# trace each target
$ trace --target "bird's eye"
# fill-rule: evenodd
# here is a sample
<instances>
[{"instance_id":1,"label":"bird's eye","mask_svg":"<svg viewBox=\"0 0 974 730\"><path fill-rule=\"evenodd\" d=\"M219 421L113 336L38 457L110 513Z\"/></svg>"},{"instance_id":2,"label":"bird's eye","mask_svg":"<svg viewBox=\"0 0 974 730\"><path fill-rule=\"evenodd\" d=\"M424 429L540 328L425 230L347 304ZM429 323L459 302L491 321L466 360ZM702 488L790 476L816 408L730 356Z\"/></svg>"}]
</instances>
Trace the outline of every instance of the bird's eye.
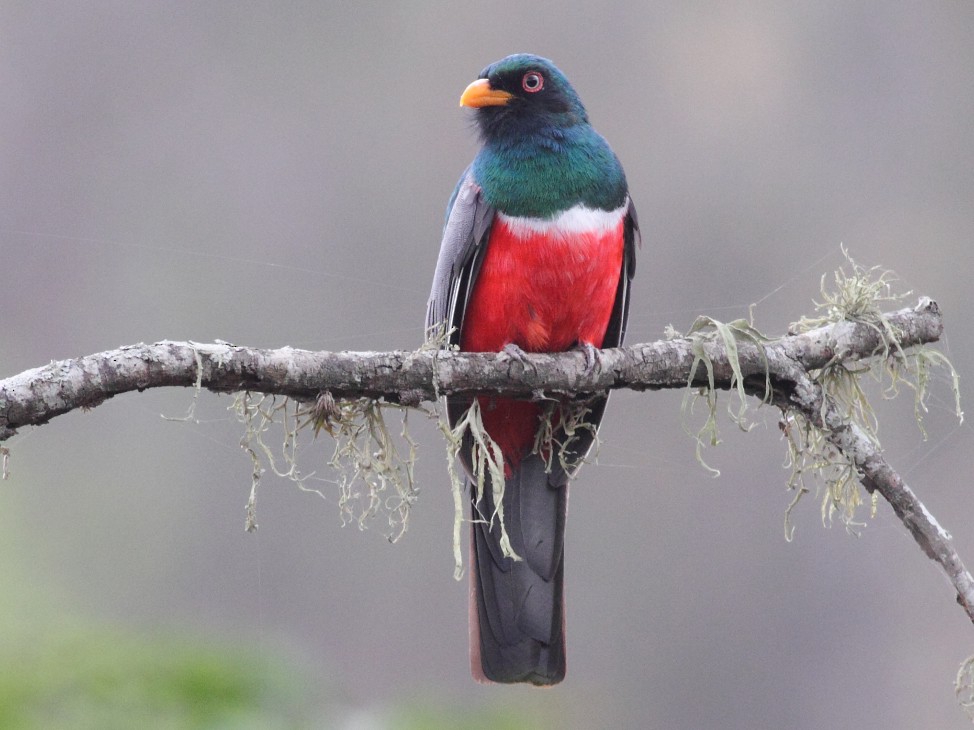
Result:
<instances>
[{"instance_id":1,"label":"bird's eye","mask_svg":"<svg viewBox=\"0 0 974 730\"><path fill-rule=\"evenodd\" d=\"M544 87L544 81L543 77L539 72L532 71L525 74L522 79L522 87L526 92L533 93L539 92Z\"/></svg>"}]
</instances>

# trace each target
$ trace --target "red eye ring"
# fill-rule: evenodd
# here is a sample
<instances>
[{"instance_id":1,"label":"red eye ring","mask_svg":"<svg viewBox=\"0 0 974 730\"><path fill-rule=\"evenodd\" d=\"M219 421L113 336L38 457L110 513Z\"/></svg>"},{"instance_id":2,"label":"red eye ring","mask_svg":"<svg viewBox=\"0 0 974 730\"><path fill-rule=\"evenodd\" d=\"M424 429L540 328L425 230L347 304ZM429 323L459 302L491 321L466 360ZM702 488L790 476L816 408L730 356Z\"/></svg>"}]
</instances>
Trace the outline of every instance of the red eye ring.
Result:
<instances>
[{"instance_id":1,"label":"red eye ring","mask_svg":"<svg viewBox=\"0 0 974 730\"><path fill-rule=\"evenodd\" d=\"M535 71L528 71L522 78L522 86L523 90L529 93L536 93L542 90L544 86L544 79L542 75Z\"/></svg>"}]
</instances>

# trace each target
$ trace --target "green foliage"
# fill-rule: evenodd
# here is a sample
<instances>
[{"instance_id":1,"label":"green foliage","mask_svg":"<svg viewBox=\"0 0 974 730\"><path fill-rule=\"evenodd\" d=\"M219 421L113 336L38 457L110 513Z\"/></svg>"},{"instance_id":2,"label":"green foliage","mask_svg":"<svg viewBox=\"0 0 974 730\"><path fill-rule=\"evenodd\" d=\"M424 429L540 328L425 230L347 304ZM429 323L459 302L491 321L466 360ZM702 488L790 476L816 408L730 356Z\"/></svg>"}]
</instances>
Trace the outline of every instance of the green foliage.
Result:
<instances>
[{"instance_id":1,"label":"green foliage","mask_svg":"<svg viewBox=\"0 0 974 730\"><path fill-rule=\"evenodd\" d=\"M10 730L97 728L164 728L173 730L215 728L287 728L300 726L295 708L306 706L293 676L251 653L214 644L204 645L163 637L147 639L121 632L80 627L52 632L35 630L4 641L0 649L0 727Z\"/></svg>"},{"instance_id":2,"label":"green foliage","mask_svg":"<svg viewBox=\"0 0 974 730\"><path fill-rule=\"evenodd\" d=\"M468 708L451 708L422 705L407 707L397 713L398 717L387 726L392 730L522 730L529 728L539 730L546 727L556 727L561 726L544 722L537 713L529 713L525 710L508 705L504 707L479 707L472 711Z\"/></svg>"}]
</instances>

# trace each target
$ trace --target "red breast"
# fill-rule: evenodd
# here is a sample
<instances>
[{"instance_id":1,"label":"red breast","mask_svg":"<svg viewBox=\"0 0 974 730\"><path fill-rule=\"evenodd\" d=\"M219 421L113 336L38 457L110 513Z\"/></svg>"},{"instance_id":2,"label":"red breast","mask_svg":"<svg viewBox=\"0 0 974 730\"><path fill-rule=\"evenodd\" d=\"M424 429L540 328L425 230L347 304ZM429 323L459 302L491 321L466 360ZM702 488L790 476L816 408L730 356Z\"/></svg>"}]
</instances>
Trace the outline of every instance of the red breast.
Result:
<instances>
[{"instance_id":1,"label":"red breast","mask_svg":"<svg viewBox=\"0 0 974 730\"><path fill-rule=\"evenodd\" d=\"M576 217L564 225L531 222L499 215L495 218L482 265L464 319L460 348L465 351L496 352L513 343L528 352L562 352L581 342L601 347L615 300L623 258L623 215L617 215L596 211L597 224L586 230L580 227L588 219ZM534 404L495 398L480 397L486 429L503 450L509 470L533 444L539 408Z\"/></svg>"}]
</instances>

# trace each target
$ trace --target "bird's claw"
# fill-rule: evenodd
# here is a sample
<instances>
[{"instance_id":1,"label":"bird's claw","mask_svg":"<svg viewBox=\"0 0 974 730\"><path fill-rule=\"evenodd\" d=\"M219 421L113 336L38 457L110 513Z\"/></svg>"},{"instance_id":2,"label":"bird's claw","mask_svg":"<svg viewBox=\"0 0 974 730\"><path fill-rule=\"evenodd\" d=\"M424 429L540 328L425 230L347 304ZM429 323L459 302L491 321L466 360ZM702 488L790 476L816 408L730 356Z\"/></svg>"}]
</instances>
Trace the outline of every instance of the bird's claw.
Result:
<instances>
[{"instance_id":1,"label":"bird's claw","mask_svg":"<svg viewBox=\"0 0 974 730\"><path fill-rule=\"evenodd\" d=\"M587 342L582 342L579 347L584 352L586 364L584 370L585 376L590 376L601 370L602 360L601 351L592 344Z\"/></svg>"},{"instance_id":2,"label":"bird's claw","mask_svg":"<svg viewBox=\"0 0 974 730\"><path fill-rule=\"evenodd\" d=\"M528 361L527 354L521 347L514 343L508 343L503 348L500 353L501 358L508 361L518 361L525 365Z\"/></svg>"},{"instance_id":3,"label":"bird's claw","mask_svg":"<svg viewBox=\"0 0 974 730\"><path fill-rule=\"evenodd\" d=\"M510 364L516 362L521 364L525 368L529 366L534 370L534 366L529 360L526 353L521 347L514 343L507 343L499 353L499 357Z\"/></svg>"}]
</instances>

